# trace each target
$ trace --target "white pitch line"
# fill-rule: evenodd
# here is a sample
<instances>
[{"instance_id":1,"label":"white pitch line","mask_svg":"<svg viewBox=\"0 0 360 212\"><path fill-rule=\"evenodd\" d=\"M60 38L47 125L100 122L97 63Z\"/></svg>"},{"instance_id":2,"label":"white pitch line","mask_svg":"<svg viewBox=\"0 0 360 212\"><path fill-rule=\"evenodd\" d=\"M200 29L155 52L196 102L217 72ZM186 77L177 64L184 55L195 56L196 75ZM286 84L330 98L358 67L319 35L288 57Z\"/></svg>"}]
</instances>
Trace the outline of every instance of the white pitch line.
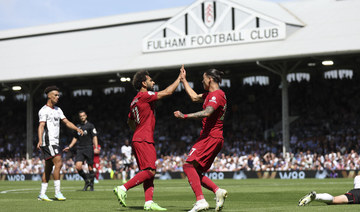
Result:
<instances>
[{"instance_id":1,"label":"white pitch line","mask_svg":"<svg viewBox=\"0 0 360 212\"><path fill-rule=\"evenodd\" d=\"M19 189L9 190L1 191L0 193L4 194L9 192L13 192L16 191L14 192L19 191L23 191L32 190L36 190L32 188L28 188L30 189Z\"/></svg>"}]
</instances>

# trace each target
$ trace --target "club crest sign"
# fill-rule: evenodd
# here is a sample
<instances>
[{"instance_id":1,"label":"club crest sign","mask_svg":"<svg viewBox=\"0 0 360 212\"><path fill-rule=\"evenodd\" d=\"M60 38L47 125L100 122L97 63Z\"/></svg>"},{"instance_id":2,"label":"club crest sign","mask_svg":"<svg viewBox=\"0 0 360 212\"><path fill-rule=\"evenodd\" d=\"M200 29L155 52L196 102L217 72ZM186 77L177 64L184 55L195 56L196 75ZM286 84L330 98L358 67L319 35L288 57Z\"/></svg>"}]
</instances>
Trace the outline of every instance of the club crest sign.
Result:
<instances>
[{"instance_id":1,"label":"club crest sign","mask_svg":"<svg viewBox=\"0 0 360 212\"><path fill-rule=\"evenodd\" d=\"M216 4L212 1L213 2L207 2L207 1L201 6L204 8L202 8L204 12L203 17L204 24L209 28L213 26L215 22L215 11L214 4Z\"/></svg>"},{"instance_id":2,"label":"club crest sign","mask_svg":"<svg viewBox=\"0 0 360 212\"><path fill-rule=\"evenodd\" d=\"M262 13L252 10L237 3L229 0L198 0L181 12L167 21L148 35L143 40L143 52L153 52L174 50L217 46L226 45L232 45L245 43L270 41L286 39L286 24L276 19L267 16Z\"/></svg>"}]
</instances>

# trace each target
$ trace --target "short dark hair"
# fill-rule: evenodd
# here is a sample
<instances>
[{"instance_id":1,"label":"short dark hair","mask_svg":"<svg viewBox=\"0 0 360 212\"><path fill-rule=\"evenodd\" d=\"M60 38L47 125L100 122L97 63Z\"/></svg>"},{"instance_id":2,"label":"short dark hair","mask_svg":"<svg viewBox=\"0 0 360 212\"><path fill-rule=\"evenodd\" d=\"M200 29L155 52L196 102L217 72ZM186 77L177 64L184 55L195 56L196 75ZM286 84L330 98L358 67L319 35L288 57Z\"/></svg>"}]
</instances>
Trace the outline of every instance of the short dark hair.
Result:
<instances>
[{"instance_id":1,"label":"short dark hair","mask_svg":"<svg viewBox=\"0 0 360 212\"><path fill-rule=\"evenodd\" d=\"M78 113L78 114L83 113L87 114L86 113L85 110L80 110Z\"/></svg>"},{"instance_id":2,"label":"short dark hair","mask_svg":"<svg viewBox=\"0 0 360 212\"><path fill-rule=\"evenodd\" d=\"M146 81L146 76L150 76L148 71L139 71L134 75L132 83L134 87L136 90L140 90L142 87L142 82Z\"/></svg>"},{"instance_id":3,"label":"short dark hair","mask_svg":"<svg viewBox=\"0 0 360 212\"><path fill-rule=\"evenodd\" d=\"M45 88L44 92L46 95L50 92L54 90L59 91L59 88L57 86L53 85L54 86L49 86Z\"/></svg>"},{"instance_id":4,"label":"short dark hair","mask_svg":"<svg viewBox=\"0 0 360 212\"><path fill-rule=\"evenodd\" d=\"M213 68L214 69L210 69L204 72L207 76L211 77L216 83L221 83L222 79L222 77L224 74L224 72L218 70Z\"/></svg>"}]
</instances>

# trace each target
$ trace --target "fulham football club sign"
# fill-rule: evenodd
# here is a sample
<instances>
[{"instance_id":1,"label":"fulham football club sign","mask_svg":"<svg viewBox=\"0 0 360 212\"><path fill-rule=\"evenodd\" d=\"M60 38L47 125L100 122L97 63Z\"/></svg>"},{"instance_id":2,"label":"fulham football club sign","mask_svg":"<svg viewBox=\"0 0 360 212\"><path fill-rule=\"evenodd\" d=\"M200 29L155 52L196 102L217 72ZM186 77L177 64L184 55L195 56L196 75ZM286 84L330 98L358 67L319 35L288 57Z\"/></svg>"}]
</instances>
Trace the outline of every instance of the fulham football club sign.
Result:
<instances>
[{"instance_id":1,"label":"fulham football club sign","mask_svg":"<svg viewBox=\"0 0 360 212\"><path fill-rule=\"evenodd\" d=\"M261 42L285 39L286 35L286 27L285 23L267 16L261 13L250 9L230 0L198 0L155 30L143 39L143 52L152 52L173 50L216 46L225 45L230 45L255 42Z\"/></svg>"}]
</instances>

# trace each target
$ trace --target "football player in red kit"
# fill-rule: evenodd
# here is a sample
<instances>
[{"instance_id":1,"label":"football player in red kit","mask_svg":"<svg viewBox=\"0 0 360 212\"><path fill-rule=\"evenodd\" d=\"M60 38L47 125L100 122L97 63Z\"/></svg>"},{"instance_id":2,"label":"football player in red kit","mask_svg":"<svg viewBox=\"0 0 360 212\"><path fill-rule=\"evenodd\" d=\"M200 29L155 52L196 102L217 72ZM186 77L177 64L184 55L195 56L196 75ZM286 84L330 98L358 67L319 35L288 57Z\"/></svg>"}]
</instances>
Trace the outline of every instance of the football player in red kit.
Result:
<instances>
[{"instance_id":1,"label":"football player in red kit","mask_svg":"<svg viewBox=\"0 0 360 212\"><path fill-rule=\"evenodd\" d=\"M94 161L93 168L95 168L95 178L94 183L98 183L99 178L100 162L100 155L101 147L99 144L97 149L94 145L93 147L94 149L94 156L93 163Z\"/></svg>"},{"instance_id":2,"label":"football player in red kit","mask_svg":"<svg viewBox=\"0 0 360 212\"><path fill-rule=\"evenodd\" d=\"M201 94L197 94L190 86L186 79L186 70L182 67L185 76L180 79L183 84L185 89L193 102L203 102L203 110L195 113L185 114L179 111L174 112L175 117L182 119L202 119L202 123L203 127L199 137L194 145L189 152L188 157L183 167L183 169L187 177L192 189L195 194L197 201L194 206L190 211L192 212L206 210L210 207L203 195L201 186L206 188L215 193L216 199L216 206L215 211L220 211L223 207L224 202L227 195L227 191L218 187L218 186L202 173L206 172L210 168L215 158L222 148L224 140L223 135L223 122L227 104L225 93L220 89L219 84L221 81L222 72L215 69L210 69L204 73L202 82L204 89L209 92Z\"/></svg>"},{"instance_id":3,"label":"football player in red kit","mask_svg":"<svg viewBox=\"0 0 360 212\"><path fill-rule=\"evenodd\" d=\"M126 207L125 199L127 198L126 191L132 188L143 183L143 186L145 194L145 201L144 210L167 210L158 205L152 200L153 198L154 184L153 183L156 170L155 162L156 160L156 152L153 139L155 124L155 103L156 101L172 94L180 83L180 79L183 74L181 71L176 80L164 90L158 92L154 92L153 89L155 83L152 79L147 71L140 71L135 74L133 80L133 86L139 91L130 104L130 111L128 117L128 123L130 128L134 130L132 141L132 147L138 166L141 171L126 183L121 186L114 187L114 192L117 197L119 202L122 206Z\"/></svg>"}]
</instances>

